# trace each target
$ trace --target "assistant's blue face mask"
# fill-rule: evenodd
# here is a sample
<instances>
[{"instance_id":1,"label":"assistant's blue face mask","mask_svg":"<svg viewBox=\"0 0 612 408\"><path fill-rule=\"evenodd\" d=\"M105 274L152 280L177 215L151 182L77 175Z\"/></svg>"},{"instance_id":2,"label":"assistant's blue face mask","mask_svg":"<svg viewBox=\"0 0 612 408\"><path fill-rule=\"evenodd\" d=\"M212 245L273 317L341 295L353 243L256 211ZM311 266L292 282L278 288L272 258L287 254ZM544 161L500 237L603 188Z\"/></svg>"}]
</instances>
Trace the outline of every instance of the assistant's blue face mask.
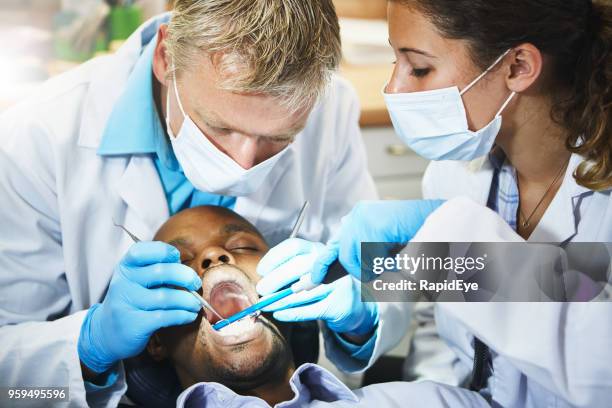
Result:
<instances>
[{"instance_id":1,"label":"assistant's blue face mask","mask_svg":"<svg viewBox=\"0 0 612 408\"><path fill-rule=\"evenodd\" d=\"M485 155L490 151L502 124L501 114L515 95L515 91L511 94L489 124L477 131L469 130L465 108L462 96L495 67L512 50L508 50L502 55L486 70L460 92L458 86L428 91L407 93L389 94L382 92L396 132L403 141L419 155L430 160L449 160L470 161Z\"/></svg>"}]
</instances>

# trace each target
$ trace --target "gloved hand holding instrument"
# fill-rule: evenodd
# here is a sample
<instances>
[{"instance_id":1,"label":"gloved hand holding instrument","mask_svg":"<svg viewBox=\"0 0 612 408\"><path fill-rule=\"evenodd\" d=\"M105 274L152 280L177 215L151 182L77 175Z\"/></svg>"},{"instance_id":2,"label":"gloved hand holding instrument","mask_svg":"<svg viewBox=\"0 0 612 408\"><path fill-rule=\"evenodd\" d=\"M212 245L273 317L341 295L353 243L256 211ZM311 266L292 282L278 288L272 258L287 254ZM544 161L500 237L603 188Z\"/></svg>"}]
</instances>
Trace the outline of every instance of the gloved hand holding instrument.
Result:
<instances>
[{"instance_id":1,"label":"gloved hand holding instrument","mask_svg":"<svg viewBox=\"0 0 612 408\"><path fill-rule=\"evenodd\" d=\"M296 292L264 308L263 312L274 312L275 319L282 321L296 321L323 320L332 331L349 335L360 336L370 333L378 322L378 305L374 302L362 302L359 288L360 282L349 275L339 262L336 260L330 263L328 269L333 271L322 284L312 286L309 290ZM283 242L271 250L258 265L258 273L264 277L256 286L260 295L265 296L275 292L281 288L296 281L312 280L309 272L315 262L326 250L325 245L295 238ZM286 254L293 254L293 258L286 258Z\"/></svg>"},{"instance_id":2,"label":"gloved hand holding instrument","mask_svg":"<svg viewBox=\"0 0 612 408\"><path fill-rule=\"evenodd\" d=\"M371 201L358 203L351 212L343 218L340 232L325 245L298 239L288 239L269 251L259 264L257 271L263 277L256 287L261 296L275 292L296 280L303 281L306 277L315 285L329 279L328 272L342 267L350 276L305 292L293 294L284 299L265 308L264 311L273 311L276 319L285 321L324 320L330 329L337 332L360 335L372 330L376 325L378 318L378 310L375 302L361 302L358 284L361 277L361 242L389 242L406 243L412 239L430 214L444 203L440 200L425 200L421 201Z\"/></svg>"},{"instance_id":3,"label":"gloved hand holding instrument","mask_svg":"<svg viewBox=\"0 0 612 408\"><path fill-rule=\"evenodd\" d=\"M201 286L201 280L194 270L180 263L180 252L172 246L161 242L141 242L130 234L136 242L128 251L115 270L107 293L102 303L93 305L89 310L82 325L78 343L78 352L81 362L90 370L98 374L107 371L119 360L137 355L143 350L152 334L160 328L191 323L196 319L202 306L201 300L188 291L197 291Z\"/></svg>"},{"instance_id":4,"label":"gloved hand holding instrument","mask_svg":"<svg viewBox=\"0 0 612 408\"><path fill-rule=\"evenodd\" d=\"M349 336L359 337L369 333L377 323L378 309L376 303L363 303L360 298L356 280L350 277L338 262L334 263L336 273L327 280L332 283L314 284L309 273L304 273L308 268L289 270L273 267L265 262L259 264L258 271L274 270L274 278L263 279L264 284L257 284L258 293L264 296L259 302L240 312L216 323L212 328L219 330L246 317L261 312L273 312L276 319L286 321L299 321L320 320L325 321L329 328L339 333L345 333ZM311 265L317 248L324 248L323 244L311 242L295 238L304 218L309 202L305 202L300 212L289 239L271 251L264 259L274 262L277 257L282 259L285 253L295 254L293 246L310 248L310 251L305 251L305 256L298 255L292 259L292 263L301 262Z\"/></svg>"}]
</instances>

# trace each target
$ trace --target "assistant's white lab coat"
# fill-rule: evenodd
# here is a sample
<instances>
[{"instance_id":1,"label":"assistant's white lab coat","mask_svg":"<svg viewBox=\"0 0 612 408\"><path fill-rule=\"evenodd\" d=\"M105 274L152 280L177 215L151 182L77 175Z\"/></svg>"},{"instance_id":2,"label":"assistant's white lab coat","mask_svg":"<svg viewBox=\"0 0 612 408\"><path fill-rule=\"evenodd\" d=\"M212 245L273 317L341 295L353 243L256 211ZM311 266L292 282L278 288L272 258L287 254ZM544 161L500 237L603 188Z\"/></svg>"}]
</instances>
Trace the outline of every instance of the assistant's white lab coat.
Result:
<instances>
[{"instance_id":1,"label":"assistant's white lab coat","mask_svg":"<svg viewBox=\"0 0 612 408\"><path fill-rule=\"evenodd\" d=\"M76 346L80 327L87 308L103 299L114 267L132 243L129 237L113 224L113 218L143 240L149 240L169 215L167 203L153 160L147 155L100 157L96 150L115 102L124 90L128 76L141 52L141 34L139 29L116 54L95 59L45 84L35 97L0 115L0 232L0 386L70 386L71 406L85 406L86 396ZM358 126L359 108L356 94L346 82L335 76L324 97L311 114L306 127L257 193L237 199L235 210L253 223L273 245L287 237L303 202L308 199L311 204L300 235L311 240L325 240L358 200L376 198L375 187L366 167L366 157ZM86 394L89 403L115 406L125 389L122 368L120 377L113 387Z\"/></svg>"},{"instance_id":2,"label":"assistant's white lab coat","mask_svg":"<svg viewBox=\"0 0 612 408\"><path fill-rule=\"evenodd\" d=\"M608 406L612 396L612 303L509 303L481 304L439 303L424 310L425 317L415 335L409 357L411 375L423 379L430 379L453 385L465 383L471 372L473 360L473 337L478 336L492 351L494 372L488 384L494 401L504 407L523 407ZM472 164L456 162L433 162L425 173L423 188L425 197L448 199L467 195L472 201L461 199L462 208L457 207L434 213L414 240L459 242L466 241L523 241L501 218L485 208L493 173L488 160L479 171L471 169ZM594 192L578 185L571 175L583 158L573 154L561 187L528 242L612 242L612 201L610 191ZM427 321L427 312L436 319Z\"/></svg>"}]
</instances>

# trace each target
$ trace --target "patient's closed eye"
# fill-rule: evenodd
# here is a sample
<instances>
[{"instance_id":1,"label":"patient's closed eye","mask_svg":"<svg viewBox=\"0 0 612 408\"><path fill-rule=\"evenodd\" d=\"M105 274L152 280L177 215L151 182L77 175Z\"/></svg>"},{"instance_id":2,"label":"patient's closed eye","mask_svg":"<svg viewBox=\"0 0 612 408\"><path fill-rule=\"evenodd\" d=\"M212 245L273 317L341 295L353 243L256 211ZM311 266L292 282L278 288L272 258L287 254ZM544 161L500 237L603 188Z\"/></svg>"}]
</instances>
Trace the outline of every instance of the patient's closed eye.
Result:
<instances>
[{"instance_id":1,"label":"patient's closed eye","mask_svg":"<svg viewBox=\"0 0 612 408\"><path fill-rule=\"evenodd\" d=\"M252 242L246 242L242 241L244 242L239 242L231 243L231 245L226 245L226 249L231 252L246 253L251 253L258 252L261 250L258 245Z\"/></svg>"},{"instance_id":2,"label":"patient's closed eye","mask_svg":"<svg viewBox=\"0 0 612 408\"><path fill-rule=\"evenodd\" d=\"M235 247L227 250L234 251L247 251L256 252L260 250L256 247L252 246L243 246L239 247Z\"/></svg>"},{"instance_id":3,"label":"patient's closed eye","mask_svg":"<svg viewBox=\"0 0 612 408\"><path fill-rule=\"evenodd\" d=\"M195 257L193 254L181 251L180 256L180 262L183 264L188 264L192 262L195 258Z\"/></svg>"},{"instance_id":4,"label":"patient's closed eye","mask_svg":"<svg viewBox=\"0 0 612 408\"><path fill-rule=\"evenodd\" d=\"M259 245L255 239L248 236L243 236L241 237L235 237L238 239L230 239L225 245L226 250L233 252L243 252L247 253L252 252L258 252L262 250Z\"/></svg>"}]
</instances>

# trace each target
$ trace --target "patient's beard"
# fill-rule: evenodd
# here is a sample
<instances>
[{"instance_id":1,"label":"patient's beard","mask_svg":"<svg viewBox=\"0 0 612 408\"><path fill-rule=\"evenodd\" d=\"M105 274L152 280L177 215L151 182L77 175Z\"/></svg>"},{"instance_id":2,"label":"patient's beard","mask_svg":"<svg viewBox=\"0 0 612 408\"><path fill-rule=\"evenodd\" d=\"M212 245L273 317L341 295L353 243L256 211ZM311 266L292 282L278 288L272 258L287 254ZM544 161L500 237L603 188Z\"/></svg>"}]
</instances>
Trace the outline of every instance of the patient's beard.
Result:
<instances>
[{"instance_id":1,"label":"patient's beard","mask_svg":"<svg viewBox=\"0 0 612 408\"><path fill-rule=\"evenodd\" d=\"M211 375L211 380L222 384L236 392L244 394L249 391L267 384L285 381L288 371L292 364L292 356L288 345L283 337L278 334L276 330L268 320L262 320L262 323L267 326L266 330L270 330L273 334L272 344L270 352L257 367L249 367L248 369L236 370L226 365L215 364L218 362L209 361L209 372ZM239 351L241 347L248 347L248 345L237 345L235 351Z\"/></svg>"}]
</instances>

